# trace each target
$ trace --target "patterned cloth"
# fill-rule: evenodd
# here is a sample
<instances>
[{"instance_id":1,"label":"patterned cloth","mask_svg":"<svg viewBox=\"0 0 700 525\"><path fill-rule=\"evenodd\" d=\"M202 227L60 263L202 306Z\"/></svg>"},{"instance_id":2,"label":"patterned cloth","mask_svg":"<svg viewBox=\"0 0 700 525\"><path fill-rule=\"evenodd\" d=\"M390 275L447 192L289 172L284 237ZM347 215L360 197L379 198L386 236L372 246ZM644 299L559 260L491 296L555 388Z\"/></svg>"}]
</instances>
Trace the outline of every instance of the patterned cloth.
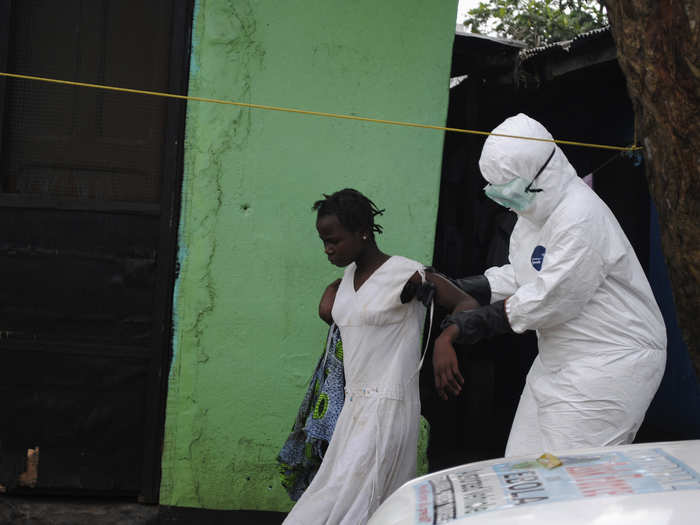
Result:
<instances>
[{"instance_id":1,"label":"patterned cloth","mask_svg":"<svg viewBox=\"0 0 700 525\"><path fill-rule=\"evenodd\" d=\"M292 500L297 501L308 486L317 472L332 435L345 398L344 388L345 384L342 343L339 328L333 323L328 332L325 351L320 358L310 382L290 434L277 457L282 483Z\"/></svg>"}]
</instances>

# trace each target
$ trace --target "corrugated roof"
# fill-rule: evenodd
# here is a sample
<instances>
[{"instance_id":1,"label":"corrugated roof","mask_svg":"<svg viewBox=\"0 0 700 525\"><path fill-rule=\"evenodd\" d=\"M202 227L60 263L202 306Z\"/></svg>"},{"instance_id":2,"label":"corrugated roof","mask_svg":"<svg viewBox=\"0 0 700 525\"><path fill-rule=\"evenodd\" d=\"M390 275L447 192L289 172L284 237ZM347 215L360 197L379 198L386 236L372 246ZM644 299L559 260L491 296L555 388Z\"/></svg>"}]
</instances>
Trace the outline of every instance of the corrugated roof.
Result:
<instances>
[{"instance_id":1,"label":"corrugated roof","mask_svg":"<svg viewBox=\"0 0 700 525\"><path fill-rule=\"evenodd\" d=\"M596 64L616 60L616 49L609 26L588 31L568 40L528 49L523 49L525 44L521 42L475 34L467 32L464 27L457 25L453 49L451 73L452 78L475 74L482 78L487 78L501 82L513 82L517 71L527 74L543 75L548 78L561 75Z\"/></svg>"},{"instance_id":2,"label":"corrugated roof","mask_svg":"<svg viewBox=\"0 0 700 525\"><path fill-rule=\"evenodd\" d=\"M455 32L457 37L470 39L472 42L481 40L486 43L490 42L508 47L522 48L527 47L525 43L517 40L513 40L490 36L469 32L463 24L457 24Z\"/></svg>"},{"instance_id":3,"label":"corrugated roof","mask_svg":"<svg viewBox=\"0 0 700 525\"><path fill-rule=\"evenodd\" d=\"M578 35L572 40L570 47L570 51L573 52L577 51L590 45L597 44L604 41L608 41L613 42L610 26L605 26L607 27L592 30L588 32Z\"/></svg>"},{"instance_id":4,"label":"corrugated roof","mask_svg":"<svg viewBox=\"0 0 700 525\"><path fill-rule=\"evenodd\" d=\"M606 38L611 38L610 25L602 28L598 28L578 35L571 40L562 41L553 43L543 46L521 50L519 55L522 63L534 57L540 58L559 55L563 56L579 50Z\"/></svg>"}]
</instances>

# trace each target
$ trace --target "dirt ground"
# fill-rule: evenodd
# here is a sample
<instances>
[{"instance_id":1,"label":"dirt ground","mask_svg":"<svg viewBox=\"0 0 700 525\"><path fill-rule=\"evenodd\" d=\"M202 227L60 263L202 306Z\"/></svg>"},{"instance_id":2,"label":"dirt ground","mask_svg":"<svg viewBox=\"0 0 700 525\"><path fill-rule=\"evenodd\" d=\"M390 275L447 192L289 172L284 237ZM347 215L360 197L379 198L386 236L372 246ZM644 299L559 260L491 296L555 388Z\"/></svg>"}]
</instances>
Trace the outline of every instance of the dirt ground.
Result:
<instances>
[{"instance_id":1,"label":"dirt ground","mask_svg":"<svg viewBox=\"0 0 700 525\"><path fill-rule=\"evenodd\" d=\"M233 524L238 525L279 525L285 517L285 513L258 511L230 511L144 505L132 502L109 501L85 499L81 500L62 498L17 497L2 495L0 499L0 525L161 525L190 525L194 523L201 525Z\"/></svg>"}]
</instances>

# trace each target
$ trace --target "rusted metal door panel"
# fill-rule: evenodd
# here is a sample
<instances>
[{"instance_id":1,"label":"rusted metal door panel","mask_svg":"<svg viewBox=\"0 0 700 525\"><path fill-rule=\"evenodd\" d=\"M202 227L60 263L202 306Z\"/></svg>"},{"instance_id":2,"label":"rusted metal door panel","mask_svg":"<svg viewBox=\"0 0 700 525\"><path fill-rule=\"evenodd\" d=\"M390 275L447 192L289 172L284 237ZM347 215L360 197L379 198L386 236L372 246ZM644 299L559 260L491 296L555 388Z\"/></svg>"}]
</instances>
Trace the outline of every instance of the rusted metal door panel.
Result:
<instances>
[{"instance_id":1,"label":"rusted metal door panel","mask_svg":"<svg viewBox=\"0 0 700 525\"><path fill-rule=\"evenodd\" d=\"M0 245L0 469L0 489L39 493L138 495L142 501L157 501L165 390L170 347L170 311L174 276L185 109L184 102L14 79L0 81ZM0 71L186 94L192 1L164 0L64 0L0 0Z\"/></svg>"}]
</instances>

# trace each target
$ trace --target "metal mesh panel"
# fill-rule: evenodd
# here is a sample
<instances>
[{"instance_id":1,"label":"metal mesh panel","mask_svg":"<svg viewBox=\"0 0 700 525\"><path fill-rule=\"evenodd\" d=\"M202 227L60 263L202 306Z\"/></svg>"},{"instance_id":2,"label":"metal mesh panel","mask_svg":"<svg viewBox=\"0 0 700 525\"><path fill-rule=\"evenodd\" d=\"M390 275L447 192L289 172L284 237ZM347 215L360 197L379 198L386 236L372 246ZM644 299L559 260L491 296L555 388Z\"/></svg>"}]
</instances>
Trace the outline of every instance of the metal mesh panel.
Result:
<instances>
[{"instance_id":1,"label":"metal mesh panel","mask_svg":"<svg viewBox=\"0 0 700 525\"><path fill-rule=\"evenodd\" d=\"M159 198L165 107L164 99L23 80L9 79L6 86L2 157L3 192L86 200L156 202ZM49 0L15 2L7 63L11 71L39 76L157 90L167 90L167 18L162 17L162 2L133 0L81 2L76 0L57 2Z\"/></svg>"}]
</instances>

